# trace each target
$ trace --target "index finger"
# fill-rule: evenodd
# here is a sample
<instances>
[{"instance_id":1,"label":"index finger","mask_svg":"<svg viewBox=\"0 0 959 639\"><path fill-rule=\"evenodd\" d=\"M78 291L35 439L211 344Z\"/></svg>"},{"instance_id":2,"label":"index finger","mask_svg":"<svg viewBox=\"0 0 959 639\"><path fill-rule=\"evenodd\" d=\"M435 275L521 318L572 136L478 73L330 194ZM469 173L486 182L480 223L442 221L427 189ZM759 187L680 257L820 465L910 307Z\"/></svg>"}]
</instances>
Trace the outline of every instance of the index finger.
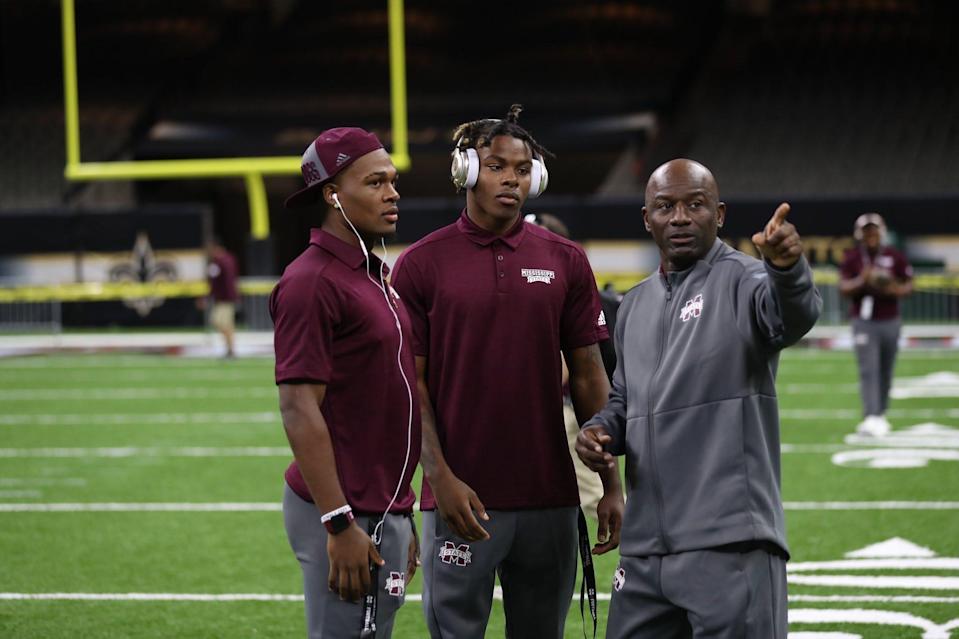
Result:
<instances>
[{"instance_id":1,"label":"index finger","mask_svg":"<svg viewBox=\"0 0 959 639\"><path fill-rule=\"evenodd\" d=\"M781 203L775 211L769 223L773 225L773 229L778 228L778 226L782 224L791 209L790 205L787 203Z\"/></svg>"}]
</instances>

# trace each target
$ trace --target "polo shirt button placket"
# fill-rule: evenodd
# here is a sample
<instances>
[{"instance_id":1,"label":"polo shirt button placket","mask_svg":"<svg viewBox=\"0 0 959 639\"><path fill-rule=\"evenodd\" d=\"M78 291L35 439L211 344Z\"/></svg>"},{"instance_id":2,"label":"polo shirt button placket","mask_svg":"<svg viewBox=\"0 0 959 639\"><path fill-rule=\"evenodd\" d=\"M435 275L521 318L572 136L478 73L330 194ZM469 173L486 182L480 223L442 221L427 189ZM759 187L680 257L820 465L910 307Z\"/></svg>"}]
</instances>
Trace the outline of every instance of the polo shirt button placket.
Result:
<instances>
[{"instance_id":1,"label":"polo shirt button placket","mask_svg":"<svg viewBox=\"0 0 959 639\"><path fill-rule=\"evenodd\" d=\"M496 253L497 269L497 290L504 293L506 289L505 284L505 268L504 263L505 259L503 253ZM497 246L495 250L502 250L502 246Z\"/></svg>"}]
</instances>

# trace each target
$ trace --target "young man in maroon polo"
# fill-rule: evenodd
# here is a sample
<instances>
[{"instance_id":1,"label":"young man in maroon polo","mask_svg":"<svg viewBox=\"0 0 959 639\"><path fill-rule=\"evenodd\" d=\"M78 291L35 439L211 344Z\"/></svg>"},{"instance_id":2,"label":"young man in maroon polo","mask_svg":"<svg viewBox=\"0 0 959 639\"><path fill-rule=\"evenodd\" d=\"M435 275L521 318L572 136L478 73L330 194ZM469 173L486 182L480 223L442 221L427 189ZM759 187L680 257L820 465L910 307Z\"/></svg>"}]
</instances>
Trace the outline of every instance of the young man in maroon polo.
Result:
<instances>
[{"instance_id":1,"label":"young man in maroon polo","mask_svg":"<svg viewBox=\"0 0 959 639\"><path fill-rule=\"evenodd\" d=\"M888 406L901 326L899 300L912 293L912 268L904 255L886 243L885 222L878 213L866 213L859 216L854 224L854 236L858 246L847 251L840 267L839 293L850 299L849 313L852 325L853 341L858 363L864 419L857 427L857 434L879 437L889 434L892 428L885 415Z\"/></svg>"},{"instance_id":2,"label":"young man in maroon polo","mask_svg":"<svg viewBox=\"0 0 959 639\"><path fill-rule=\"evenodd\" d=\"M514 106L506 120L481 120L462 125L455 134L454 183L466 190L466 207L458 221L421 239L399 257L392 280L411 313L423 422L423 465L425 476L421 500L424 511L424 610L432 637L482 637L488 621L496 573L502 585L508 635L511 639L561 637L574 586L576 567L578 491L567 446L562 409L562 353L567 358L574 407L581 422L606 403L608 384L597 343L607 337L595 281L582 248L523 219L521 209L531 190L537 196L545 186L544 150L516 121L519 109ZM623 504L617 469L611 467L604 477L606 494L599 507L601 542L593 552L605 552L617 547Z\"/></svg>"},{"instance_id":3,"label":"young man in maroon polo","mask_svg":"<svg viewBox=\"0 0 959 639\"><path fill-rule=\"evenodd\" d=\"M415 372L409 318L400 299L385 281L386 268L372 252L372 243L394 233L398 217L395 167L375 136L357 128L337 128L323 132L304 153L302 170L307 187L290 197L286 206L326 205L322 228L312 228L309 247L287 267L269 302L275 326L276 375L282 419L295 459L287 471L283 508L288 538L303 571L308 631L310 638L353 638L369 627L366 616L375 618L379 638L391 636L393 620L416 566L417 550L411 515L415 497L410 485L420 448L420 411L415 390Z\"/></svg>"}]
</instances>

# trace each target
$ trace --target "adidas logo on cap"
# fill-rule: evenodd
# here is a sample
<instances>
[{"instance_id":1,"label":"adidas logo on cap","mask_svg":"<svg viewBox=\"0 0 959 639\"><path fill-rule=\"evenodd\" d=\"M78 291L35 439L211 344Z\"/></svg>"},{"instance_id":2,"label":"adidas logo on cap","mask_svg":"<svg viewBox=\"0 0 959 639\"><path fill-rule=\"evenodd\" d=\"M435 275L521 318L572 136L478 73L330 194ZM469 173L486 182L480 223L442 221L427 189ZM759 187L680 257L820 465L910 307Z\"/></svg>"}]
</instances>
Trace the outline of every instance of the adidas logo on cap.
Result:
<instances>
[{"instance_id":1,"label":"adidas logo on cap","mask_svg":"<svg viewBox=\"0 0 959 639\"><path fill-rule=\"evenodd\" d=\"M339 153L336 158L336 166L340 166L344 163L350 160L350 156L343 153Z\"/></svg>"}]
</instances>

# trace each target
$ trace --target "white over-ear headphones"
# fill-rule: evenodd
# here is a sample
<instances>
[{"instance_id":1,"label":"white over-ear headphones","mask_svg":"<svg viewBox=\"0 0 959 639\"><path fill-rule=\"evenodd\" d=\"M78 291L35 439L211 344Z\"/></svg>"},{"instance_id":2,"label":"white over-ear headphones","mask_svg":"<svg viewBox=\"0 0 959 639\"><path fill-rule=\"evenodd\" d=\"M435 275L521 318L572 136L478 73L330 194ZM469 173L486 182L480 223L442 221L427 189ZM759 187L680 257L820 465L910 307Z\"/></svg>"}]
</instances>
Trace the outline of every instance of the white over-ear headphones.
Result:
<instances>
[{"instance_id":1,"label":"white over-ear headphones","mask_svg":"<svg viewBox=\"0 0 959 639\"><path fill-rule=\"evenodd\" d=\"M464 148L464 138L461 137L457 142L456 146L452 152L451 179L457 190L473 188L477 182L480 165L479 157L475 148L469 147ZM527 198L534 199L544 192L548 184L548 171L541 156L537 155L532 160L530 189Z\"/></svg>"}]
</instances>

